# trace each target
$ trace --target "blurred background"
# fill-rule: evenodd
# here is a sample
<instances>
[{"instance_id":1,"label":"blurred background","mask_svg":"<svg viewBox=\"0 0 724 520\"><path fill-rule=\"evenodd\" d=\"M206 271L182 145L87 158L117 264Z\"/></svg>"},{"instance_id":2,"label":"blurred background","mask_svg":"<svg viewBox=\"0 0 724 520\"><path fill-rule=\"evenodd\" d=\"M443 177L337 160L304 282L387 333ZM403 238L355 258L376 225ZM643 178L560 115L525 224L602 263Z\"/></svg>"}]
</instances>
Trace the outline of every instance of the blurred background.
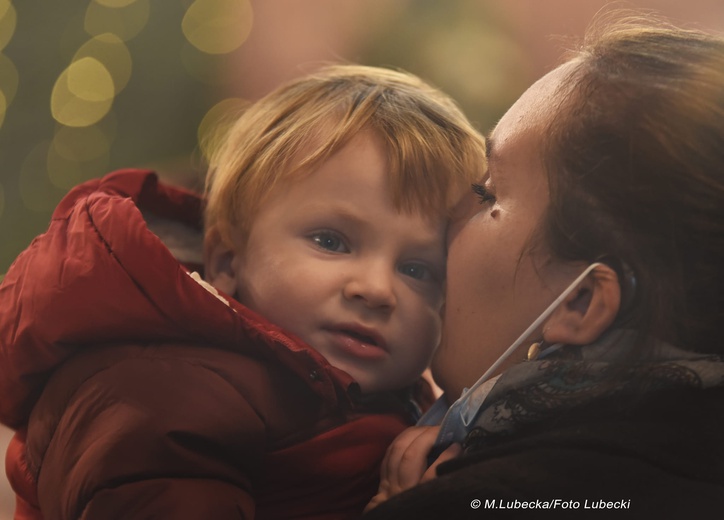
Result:
<instances>
[{"instance_id":1,"label":"blurred background","mask_svg":"<svg viewBox=\"0 0 724 520\"><path fill-rule=\"evenodd\" d=\"M257 99L282 82L331 62L351 62L400 68L417 74L452 95L482 132L488 130L528 85L557 64L570 40L561 37L579 37L596 13L609 2L602 0L163 0L65 0L61 3L38 0L0 0L0 277L36 234L43 233L55 205L72 186L117 168L150 166L171 182L198 189L202 183L209 138L225 117L247 102ZM679 24L716 32L724 32L724 3L720 0L636 0L615 6L652 9ZM0 520L12 518L13 498L3 474L0 478ZM0 425L0 453L4 453L11 432Z\"/></svg>"}]
</instances>

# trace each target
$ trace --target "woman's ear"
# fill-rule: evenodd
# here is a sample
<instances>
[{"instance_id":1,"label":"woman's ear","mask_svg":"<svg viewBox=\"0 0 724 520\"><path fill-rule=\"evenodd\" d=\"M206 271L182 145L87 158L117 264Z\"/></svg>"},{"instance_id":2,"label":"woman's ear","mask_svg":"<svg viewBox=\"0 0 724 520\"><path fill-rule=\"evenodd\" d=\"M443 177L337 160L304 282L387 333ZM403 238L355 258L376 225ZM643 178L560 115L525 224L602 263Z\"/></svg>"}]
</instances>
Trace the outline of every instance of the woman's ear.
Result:
<instances>
[{"instance_id":1,"label":"woman's ear","mask_svg":"<svg viewBox=\"0 0 724 520\"><path fill-rule=\"evenodd\" d=\"M543 339L549 343L560 343L578 345L585 345L593 342L601 336L615 320L620 307L621 291L617 274L613 269L603 263L594 268L573 292L567 296L561 304L552 314L544 326Z\"/></svg>"},{"instance_id":2,"label":"woman's ear","mask_svg":"<svg viewBox=\"0 0 724 520\"><path fill-rule=\"evenodd\" d=\"M232 244L228 244L215 227L206 232L204 240L204 277L207 282L217 289L229 295L235 295L237 291L237 279L235 265L235 260L238 253Z\"/></svg>"}]
</instances>

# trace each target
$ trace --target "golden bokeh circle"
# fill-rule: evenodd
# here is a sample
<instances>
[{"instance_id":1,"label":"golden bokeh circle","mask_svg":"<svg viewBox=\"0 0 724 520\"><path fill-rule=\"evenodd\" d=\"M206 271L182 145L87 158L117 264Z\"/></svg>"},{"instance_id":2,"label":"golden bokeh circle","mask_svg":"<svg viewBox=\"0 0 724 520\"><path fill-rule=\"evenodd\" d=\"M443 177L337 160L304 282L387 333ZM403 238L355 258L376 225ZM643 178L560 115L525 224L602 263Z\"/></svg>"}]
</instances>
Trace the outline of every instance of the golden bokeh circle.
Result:
<instances>
[{"instance_id":1,"label":"golden bokeh circle","mask_svg":"<svg viewBox=\"0 0 724 520\"><path fill-rule=\"evenodd\" d=\"M0 0L0 50L2 50L9 42L12 38L16 28L17 22L17 13L10 0Z\"/></svg>"},{"instance_id":2,"label":"golden bokeh circle","mask_svg":"<svg viewBox=\"0 0 724 520\"><path fill-rule=\"evenodd\" d=\"M89 178L98 176L99 174L107 171L109 166L109 149L96 149L95 151L98 155L87 160L82 160L61 154L53 141L48 149L46 161L47 175L52 185L64 191L68 190Z\"/></svg>"},{"instance_id":3,"label":"golden bokeh circle","mask_svg":"<svg viewBox=\"0 0 724 520\"><path fill-rule=\"evenodd\" d=\"M72 62L72 64L66 69L68 90L75 96L83 100L94 102L100 102L111 99L115 96L115 87L112 76L104 64L92 57L84 57Z\"/></svg>"},{"instance_id":4,"label":"golden bokeh circle","mask_svg":"<svg viewBox=\"0 0 724 520\"><path fill-rule=\"evenodd\" d=\"M5 97L4 93L0 89L0 128L2 128L4 121L7 109L8 104Z\"/></svg>"},{"instance_id":5,"label":"golden bokeh circle","mask_svg":"<svg viewBox=\"0 0 724 520\"><path fill-rule=\"evenodd\" d=\"M57 129L52 141L51 146L58 155L65 159L78 162L87 162L108 153L110 149L110 140L106 133L96 125L78 128L62 126Z\"/></svg>"},{"instance_id":6,"label":"golden bokeh circle","mask_svg":"<svg viewBox=\"0 0 724 520\"><path fill-rule=\"evenodd\" d=\"M59 199L62 192L50 183L46 172L47 155L50 143L47 139L37 143L33 149L29 152L22 164L19 173L18 184L20 199L24 206L31 211L44 213L53 210Z\"/></svg>"},{"instance_id":7,"label":"golden bokeh circle","mask_svg":"<svg viewBox=\"0 0 724 520\"><path fill-rule=\"evenodd\" d=\"M111 75L102 63L94 58L86 57L75 61L61 73L53 88L51 96L51 112L54 119L64 125L74 127L83 127L93 125L100 120L110 111L115 93L114 83Z\"/></svg>"},{"instance_id":8,"label":"golden bokeh circle","mask_svg":"<svg viewBox=\"0 0 724 520\"><path fill-rule=\"evenodd\" d=\"M205 160L208 162L218 147L225 139L226 134L243 110L249 103L241 98L227 98L217 103L208 110L199 124L197 132L198 144Z\"/></svg>"},{"instance_id":9,"label":"golden bokeh circle","mask_svg":"<svg viewBox=\"0 0 724 520\"><path fill-rule=\"evenodd\" d=\"M253 10L249 0L196 0L189 7L184 16L182 23L182 29L185 37L197 49L208 54L226 54L240 47L249 36L253 23Z\"/></svg>"},{"instance_id":10,"label":"golden bokeh circle","mask_svg":"<svg viewBox=\"0 0 724 520\"><path fill-rule=\"evenodd\" d=\"M125 7L133 3L138 0L92 0L96 3L106 7L113 8L120 8Z\"/></svg>"},{"instance_id":11,"label":"golden bokeh circle","mask_svg":"<svg viewBox=\"0 0 724 520\"><path fill-rule=\"evenodd\" d=\"M74 62L84 58L93 58L102 63L110 74L113 80L116 95L124 89L130 80L132 69L132 59L131 54L123 40L117 35L110 33L104 33L92 38L81 46L75 54L73 58Z\"/></svg>"},{"instance_id":12,"label":"golden bokeh circle","mask_svg":"<svg viewBox=\"0 0 724 520\"><path fill-rule=\"evenodd\" d=\"M2 91L5 97L6 106L11 104L14 98L18 88L19 78L17 69L14 63L4 54L0 53L0 91Z\"/></svg>"},{"instance_id":13,"label":"golden bokeh circle","mask_svg":"<svg viewBox=\"0 0 724 520\"><path fill-rule=\"evenodd\" d=\"M139 34L147 24L150 16L150 6L148 0L137 0L122 7L109 7L96 2L90 2L85 14L84 25L86 32L94 37L107 33L112 33L118 36L122 41L128 41Z\"/></svg>"}]
</instances>

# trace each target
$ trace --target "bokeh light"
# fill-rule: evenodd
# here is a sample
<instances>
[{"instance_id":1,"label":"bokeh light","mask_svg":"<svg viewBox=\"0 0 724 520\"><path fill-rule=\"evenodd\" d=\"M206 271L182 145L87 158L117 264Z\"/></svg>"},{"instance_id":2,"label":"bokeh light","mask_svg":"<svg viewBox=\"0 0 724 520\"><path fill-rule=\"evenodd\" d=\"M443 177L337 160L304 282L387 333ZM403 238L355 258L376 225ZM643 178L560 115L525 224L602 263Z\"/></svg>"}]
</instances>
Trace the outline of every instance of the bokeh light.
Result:
<instances>
[{"instance_id":1,"label":"bokeh light","mask_svg":"<svg viewBox=\"0 0 724 520\"><path fill-rule=\"evenodd\" d=\"M98 175L98 172L105 172L109 166L110 145L111 141L105 131L97 125L87 127L75 128L62 126L58 128L48 149L47 162L48 178L55 187L67 190L87 179Z\"/></svg>"},{"instance_id":2,"label":"bokeh light","mask_svg":"<svg viewBox=\"0 0 724 520\"><path fill-rule=\"evenodd\" d=\"M150 12L149 0L137 0L130 2L103 0L103 3L97 1L91 2L86 11L84 26L87 33L93 36L98 36L105 33L112 33L118 36L122 41L127 41L138 35L148 23ZM110 6L106 4L126 4L124 5Z\"/></svg>"},{"instance_id":3,"label":"bokeh light","mask_svg":"<svg viewBox=\"0 0 724 520\"><path fill-rule=\"evenodd\" d=\"M16 28L17 20L17 14L15 9L10 0L0 0L0 50L4 49L7 44L11 40Z\"/></svg>"},{"instance_id":4,"label":"bokeh light","mask_svg":"<svg viewBox=\"0 0 724 520\"><path fill-rule=\"evenodd\" d=\"M182 29L185 36L192 45L203 52L210 54L223 54L228 53L240 47L248 37L253 24L253 10L249 0L195 0L186 12L182 22Z\"/></svg>"},{"instance_id":5,"label":"bokeh light","mask_svg":"<svg viewBox=\"0 0 724 520\"><path fill-rule=\"evenodd\" d=\"M8 107L12 101L17 91L18 83L18 74L17 69L12 61L5 55L0 52L0 128L2 128L4 122ZM11 39L15 29L17 15L14 8L9 0L0 0L0 51L4 48Z\"/></svg>"},{"instance_id":6,"label":"bokeh light","mask_svg":"<svg viewBox=\"0 0 724 520\"><path fill-rule=\"evenodd\" d=\"M94 159L104 154L108 153L110 146L110 140L106 132L97 125L81 128L60 127L55 134L52 142L52 146L59 155L67 159L82 162Z\"/></svg>"},{"instance_id":7,"label":"bokeh light","mask_svg":"<svg viewBox=\"0 0 724 520\"><path fill-rule=\"evenodd\" d=\"M45 213L52 211L64 192L51 184L46 172L48 152L50 143L47 139L35 145L22 163L18 183L21 201L25 207L31 211Z\"/></svg>"},{"instance_id":8,"label":"bokeh light","mask_svg":"<svg viewBox=\"0 0 724 520\"><path fill-rule=\"evenodd\" d=\"M5 97L6 104L9 105L15 96L18 86L18 72L16 66L8 57L1 53L0 54L0 91L2 91Z\"/></svg>"},{"instance_id":9,"label":"bokeh light","mask_svg":"<svg viewBox=\"0 0 724 520\"><path fill-rule=\"evenodd\" d=\"M419 51L428 68L441 78L452 78L454 85L447 87L447 91L455 90L457 97L466 100L470 105L485 106L495 106L497 100L506 98L510 85L510 75L502 74L491 74L489 70L522 69L525 59L518 44L507 36L505 32L495 27L481 27L480 23L473 21L463 21L458 24L456 31L452 33L437 31L431 31ZM486 67L475 67L480 59L480 49L486 49L485 58Z\"/></svg>"},{"instance_id":10,"label":"bokeh light","mask_svg":"<svg viewBox=\"0 0 724 520\"><path fill-rule=\"evenodd\" d=\"M113 78L104 65L94 58L86 57L75 61L61 73L53 88L51 96L51 111L54 119L64 125L74 127L90 126L103 118L110 110L115 93Z\"/></svg>"},{"instance_id":11,"label":"bokeh light","mask_svg":"<svg viewBox=\"0 0 724 520\"><path fill-rule=\"evenodd\" d=\"M111 33L105 33L94 37L80 47L74 56L73 61L78 61L84 58L93 58L103 64L112 77L115 88L116 95L124 89L128 82L131 76L132 66L132 58L130 52L122 39L116 35Z\"/></svg>"},{"instance_id":12,"label":"bokeh light","mask_svg":"<svg viewBox=\"0 0 724 520\"><path fill-rule=\"evenodd\" d=\"M0 129L2 126L4 121L8 103L7 102L4 94L0 89Z\"/></svg>"},{"instance_id":13,"label":"bokeh light","mask_svg":"<svg viewBox=\"0 0 724 520\"><path fill-rule=\"evenodd\" d=\"M197 133L199 147L203 155L204 159L208 162L232 125L241 113L248 102L240 98L227 98L214 105L205 115L200 122Z\"/></svg>"},{"instance_id":14,"label":"bokeh light","mask_svg":"<svg viewBox=\"0 0 724 520\"><path fill-rule=\"evenodd\" d=\"M86 57L73 62L67 69L67 84L69 92L80 99L93 102L98 102L107 100L113 98L115 94L115 86L112 77L104 64L94 58Z\"/></svg>"},{"instance_id":15,"label":"bokeh light","mask_svg":"<svg viewBox=\"0 0 724 520\"><path fill-rule=\"evenodd\" d=\"M118 8L125 7L137 1L138 0L92 0L96 3L106 7L114 8Z\"/></svg>"}]
</instances>

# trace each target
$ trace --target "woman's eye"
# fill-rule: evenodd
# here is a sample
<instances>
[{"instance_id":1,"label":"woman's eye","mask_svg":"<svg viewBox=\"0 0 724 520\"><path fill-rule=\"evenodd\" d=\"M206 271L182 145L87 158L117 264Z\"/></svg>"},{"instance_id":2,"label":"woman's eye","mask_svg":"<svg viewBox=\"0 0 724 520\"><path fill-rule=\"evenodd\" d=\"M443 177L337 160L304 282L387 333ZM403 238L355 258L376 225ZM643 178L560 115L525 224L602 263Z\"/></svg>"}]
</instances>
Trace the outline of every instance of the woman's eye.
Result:
<instances>
[{"instance_id":1,"label":"woman's eye","mask_svg":"<svg viewBox=\"0 0 724 520\"><path fill-rule=\"evenodd\" d=\"M433 277L431 270L426 266L422 264L416 263L411 263L407 264L404 264L397 269L404 275L417 280L422 280L424 281L431 280Z\"/></svg>"},{"instance_id":2,"label":"woman's eye","mask_svg":"<svg viewBox=\"0 0 724 520\"><path fill-rule=\"evenodd\" d=\"M342 238L336 234L331 232L318 232L311 236L312 241L320 248L329 251L341 253L348 253L349 249Z\"/></svg>"},{"instance_id":3,"label":"woman's eye","mask_svg":"<svg viewBox=\"0 0 724 520\"><path fill-rule=\"evenodd\" d=\"M496 200L495 196L486 189L484 185L480 184L472 184L472 190L477 196L478 194L480 204L486 204L492 202Z\"/></svg>"}]
</instances>

